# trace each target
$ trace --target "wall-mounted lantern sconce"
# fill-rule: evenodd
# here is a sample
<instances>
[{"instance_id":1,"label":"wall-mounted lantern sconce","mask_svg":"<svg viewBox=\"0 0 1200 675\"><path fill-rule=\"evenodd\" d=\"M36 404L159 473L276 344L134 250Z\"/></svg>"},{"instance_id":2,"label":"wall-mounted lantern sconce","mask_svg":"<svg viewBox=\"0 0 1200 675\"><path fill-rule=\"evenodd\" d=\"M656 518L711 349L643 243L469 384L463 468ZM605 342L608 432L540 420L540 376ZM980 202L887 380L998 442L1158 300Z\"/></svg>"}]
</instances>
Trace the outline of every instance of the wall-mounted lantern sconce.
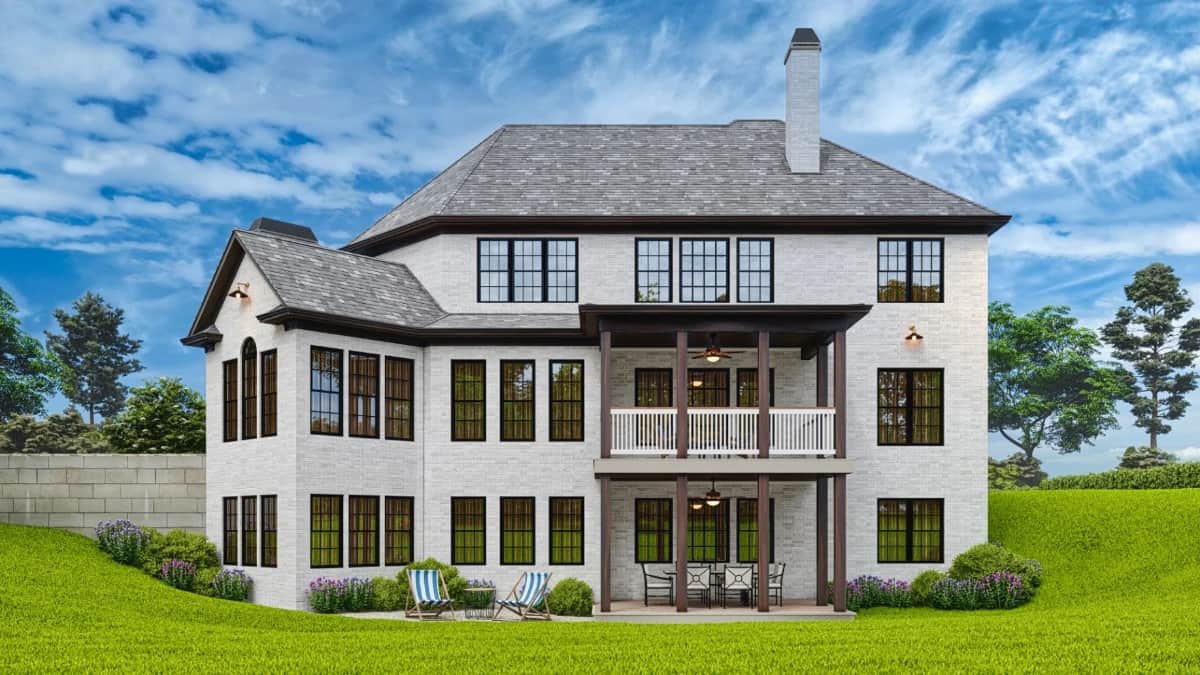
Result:
<instances>
[{"instance_id":1,"label":"wall-mounted lantern sconce","mask_svg":"<svg viewBox=\"0 0 1200 675\"><path fill-rule=\"evenodd\" d=\"M235 285L235 289L228 294L229 297L240 299L248 299L249 297L247 291L249 284L248 282L237 282Z\"/></svg>"},{"instance_id":2,"label":"wall-mounted lantern sconce","mask_svg":"<svg viewBox=\"0 0 1200 675\"><path fill-rule=\"evenodd\" d=\"M919 345L923 339L922 335L916 332L916 328L915 325L910 325L908 334L904 339L907 344L912 345Z\"/></svg>"}]
</instances>

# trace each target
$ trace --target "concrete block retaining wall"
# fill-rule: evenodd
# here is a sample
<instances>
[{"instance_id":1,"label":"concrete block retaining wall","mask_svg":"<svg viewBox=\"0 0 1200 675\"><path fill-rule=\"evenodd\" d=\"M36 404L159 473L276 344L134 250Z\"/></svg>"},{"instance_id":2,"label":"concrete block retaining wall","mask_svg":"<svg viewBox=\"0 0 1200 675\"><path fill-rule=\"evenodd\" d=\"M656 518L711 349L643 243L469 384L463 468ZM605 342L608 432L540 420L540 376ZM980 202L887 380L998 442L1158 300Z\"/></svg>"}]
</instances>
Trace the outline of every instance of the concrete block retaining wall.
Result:
<instances>
[{"instance_id":1,"label":"concrete block retaining wall","mask_svg":"<svg viewBox=\"0 0 1200 675\"><path fill-rule=\"evenodd\" d=\"M0 522L53 527L93 536L96 522L121 518L159 529L181 529L204 534L205 488L205 454L142 455L110 454L84 455L54 454L0 454Z\"/></svg>"}]
</instances>

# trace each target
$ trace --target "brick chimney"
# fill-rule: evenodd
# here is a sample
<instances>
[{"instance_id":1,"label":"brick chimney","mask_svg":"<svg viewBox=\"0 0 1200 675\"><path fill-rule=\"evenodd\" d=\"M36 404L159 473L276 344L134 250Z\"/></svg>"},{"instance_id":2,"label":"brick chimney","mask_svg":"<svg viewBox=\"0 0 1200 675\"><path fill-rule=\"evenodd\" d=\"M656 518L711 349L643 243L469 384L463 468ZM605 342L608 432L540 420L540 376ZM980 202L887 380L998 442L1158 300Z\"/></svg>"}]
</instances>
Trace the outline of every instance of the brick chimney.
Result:
<instances>
[{"instance_id":1,"label":"brick chimney","mask_svg":"<svg viewBox=\"0 0 1200 675\"><path fill-rule=\"evenodd\" d=\"M786 82L785 154L792 173L820 173L819 83L821 42L812 28L797 28L794 32L785 60Z\"/></svg>"}]
</instances>

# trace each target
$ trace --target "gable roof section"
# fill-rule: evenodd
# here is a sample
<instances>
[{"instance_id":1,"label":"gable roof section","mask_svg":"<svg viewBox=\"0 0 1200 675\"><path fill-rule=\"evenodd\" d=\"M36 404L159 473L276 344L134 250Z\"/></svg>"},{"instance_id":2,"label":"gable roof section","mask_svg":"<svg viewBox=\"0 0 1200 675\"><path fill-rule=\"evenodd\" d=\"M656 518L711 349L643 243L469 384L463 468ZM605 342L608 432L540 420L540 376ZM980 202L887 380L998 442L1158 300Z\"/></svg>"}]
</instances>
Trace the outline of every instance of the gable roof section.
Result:
<instances>
[{"instance_id":1,"label":"gable roof section","mask_svg":"<svg viewBox=\"0 0 1200 675\"><path fill-rule=\"evenodd\" d=\"M971 201L829 141L822 140L820 174L791 174L784 153L784 122L777 120L743 120L724 125L507 125L502 127L357 237L346 247L352 250L369 241L432 217L727 217L829 218L862 217L912 217L978 219L982 223L1001 223L1008 218Z\"/></svg>"}]
</instances>

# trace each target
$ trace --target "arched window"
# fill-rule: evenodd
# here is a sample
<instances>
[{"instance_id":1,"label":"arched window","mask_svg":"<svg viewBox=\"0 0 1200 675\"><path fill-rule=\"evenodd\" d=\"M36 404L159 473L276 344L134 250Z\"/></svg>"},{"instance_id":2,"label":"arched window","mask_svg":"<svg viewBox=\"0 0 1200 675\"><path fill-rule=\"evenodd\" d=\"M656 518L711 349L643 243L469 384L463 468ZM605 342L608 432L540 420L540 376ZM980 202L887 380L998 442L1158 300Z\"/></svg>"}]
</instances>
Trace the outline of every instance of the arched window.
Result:
<instances>
[{"instance_id":1,"label":"arched window","mask_svg":"<svg viewBox=\"0 0 1200 675\"><path fill-rule=\"evenodd\" d=\"M248 439L257 437L257 349L253 339L248 338L243 342L242 353L242 439Z\"/></svg>"}]
</instances>

